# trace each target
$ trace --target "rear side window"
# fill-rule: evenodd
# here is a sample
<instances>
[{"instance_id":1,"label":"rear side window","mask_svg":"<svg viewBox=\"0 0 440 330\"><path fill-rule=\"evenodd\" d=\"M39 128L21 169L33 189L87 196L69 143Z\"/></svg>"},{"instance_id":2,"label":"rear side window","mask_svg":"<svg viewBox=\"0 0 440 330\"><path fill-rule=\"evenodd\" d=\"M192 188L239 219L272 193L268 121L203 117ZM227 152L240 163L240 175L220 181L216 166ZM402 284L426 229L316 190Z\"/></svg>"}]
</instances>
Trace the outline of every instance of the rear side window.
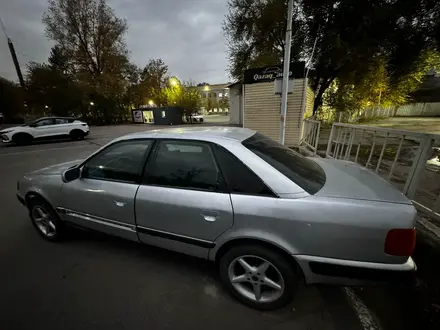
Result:
<instances>
[{"instance_id":1,"label":"rear side window","mask_svg":"<svg viewBox=\"0 0 440 330\"><path fill-rule=\"evenodd\" d=\"M202 190L211 191L224 191L224 181L215 161L210 145L206 143L194 141L179 141L165 140L160 142L155 157L149 161L144 174L144 183L149 184L177 188Z\"/></svg>"},{"instance_id":2,"label":"rear side window","mask_svg":"<svg viewBox=\"0 0 440 330\"><path fill-rule=\"evenodd\" d=\"M57 125L61 124L65 124L69 123L69 120L64 118L56 118L55 120L55 124Z\"/></svg>"},{"instance_id":3,"label":"rear side window","mask_svg":"<svg viewBox=\"0 0 440 330\"><path fill-rule=\"evenodd\" d=\"M252 195L272 197L277 197L265 184L261 179L232 154L220 146L216 146L215 150L216 158L229 189L230 193Z\"/></svg>"},{"instance_id":4,"label":"rear side window","mask_svg":"<svg viewBox=\"0 0 440 330\"><path fill-rule=\"evenodd\" d=\"M277 142L259 133L257 133L242 142L243 145L261 158L284 175L303 189L310 194L314 194L320 190L325 183L326 177L324 172L318 164L289 148L284 146Z\"/></svg>"}]
</instances>

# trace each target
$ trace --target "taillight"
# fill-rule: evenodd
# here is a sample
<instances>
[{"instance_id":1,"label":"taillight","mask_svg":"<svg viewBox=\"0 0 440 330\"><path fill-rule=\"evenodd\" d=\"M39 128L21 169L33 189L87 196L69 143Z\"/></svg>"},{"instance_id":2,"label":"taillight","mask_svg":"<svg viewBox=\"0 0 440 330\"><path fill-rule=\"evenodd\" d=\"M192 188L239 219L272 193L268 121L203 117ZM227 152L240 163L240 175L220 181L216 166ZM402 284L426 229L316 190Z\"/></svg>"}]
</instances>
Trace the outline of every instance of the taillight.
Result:
<instances>
[{"instance_id":1,"label":"taillight","mask_svg":"<svg viewBox=\"0 0 440 330\"><path fill-rule=\"evenodd\" d=\"M411 256L413 252L415 247L416 237L416 233L415 229L393 229L388 232L385 243L385 253L390 255L399 256Z\"/></svg>"}]
</instances>

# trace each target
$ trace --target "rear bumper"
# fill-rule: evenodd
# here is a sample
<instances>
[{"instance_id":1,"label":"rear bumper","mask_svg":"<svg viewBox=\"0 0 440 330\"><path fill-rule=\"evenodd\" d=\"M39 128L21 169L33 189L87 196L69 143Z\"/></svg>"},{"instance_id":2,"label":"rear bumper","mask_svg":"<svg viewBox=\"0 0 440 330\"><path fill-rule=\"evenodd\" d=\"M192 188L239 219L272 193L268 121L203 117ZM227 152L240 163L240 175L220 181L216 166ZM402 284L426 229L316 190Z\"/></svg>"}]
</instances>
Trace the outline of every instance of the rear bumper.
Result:
<instances>
[{"instance_id":1,"label":"rear bumper","mask_svg":"<svg viewBox=\"0 0 440 330\"><path fill-rule=\"evenodd\" d=\"M413 282L416 277L417 266L410 256L404 264L389 264L364 262L308 256L294 256L298 262L304 273L307 283L317 283L347 285L362 285L372 283L392 283Z\"/></svg>"}]
</instances>

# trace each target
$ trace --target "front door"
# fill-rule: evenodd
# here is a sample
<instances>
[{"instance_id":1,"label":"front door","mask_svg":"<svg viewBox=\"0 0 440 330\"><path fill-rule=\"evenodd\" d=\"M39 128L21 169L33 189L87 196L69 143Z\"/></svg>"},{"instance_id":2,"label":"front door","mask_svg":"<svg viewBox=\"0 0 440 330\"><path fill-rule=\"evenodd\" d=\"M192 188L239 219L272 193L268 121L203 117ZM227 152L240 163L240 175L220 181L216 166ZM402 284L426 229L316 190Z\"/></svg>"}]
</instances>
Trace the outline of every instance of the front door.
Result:
<instances>
[{"instance_id":1,"label":"front door","mask_svg":"<svg viewBox=\"0 0 440 330\"><path fill-rule=\"evenodd\" d=\"M158 142L156 150L148 162L145 170L143 183L139 188L136 198L135 210L139 237L142 242L155 245L200 257L207 257L209 249L214 247L216 238L233 226L233 212L230 197L225 188L223 179L214 158L212 149L210 144L198 141L164 140Z\"/></svg>"},{"instance_id":2,"label":"front door","mask_svg":"<svg viewBox=\"0 0 440 330\"><path fill-rule=\"evenodd\" d=\"M135 227L134 206L135 198L139 185L140 174L153 141L140 139L117 142L104 149L87 160L82 167L82 173L79 179L63 184L62 189L63 202L59 210L63 219L79 226L94 229L138 241Z\"/></svg>"},{"instance_id":3,"label":"front door","mask_svg":"<svg viewBox=\"0 0 440 330\"><path fill-rule=\"evenodd\" d=\"M43 138L52 136L57 135L57 125L56 127L54 118L46 118L38 121L33 124L33 134L35 138Z\"/></svg>"}]
</instances>

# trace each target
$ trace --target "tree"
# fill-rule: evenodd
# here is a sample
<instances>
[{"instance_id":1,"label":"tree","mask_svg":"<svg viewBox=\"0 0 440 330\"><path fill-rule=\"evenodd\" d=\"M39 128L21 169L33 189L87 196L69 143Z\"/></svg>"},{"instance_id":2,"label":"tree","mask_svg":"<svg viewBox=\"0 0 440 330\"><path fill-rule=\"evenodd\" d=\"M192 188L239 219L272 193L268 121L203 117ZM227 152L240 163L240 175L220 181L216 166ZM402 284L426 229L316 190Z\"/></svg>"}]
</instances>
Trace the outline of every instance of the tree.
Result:
<instances>
[{"instance_id":1,"label":"tree","mask_svg":"<svg viewBox=\"0 0 440 330\"><path fill-rule=\"evenodd\" d=\"M283 57L285 45L284 37L286 28L285 24L287 17L287 2L283 0L230 0L228 4L229 10L227 15L223 24L223 30L228 42L229 48L228 54L230 61L230 65L229 69L232 77L236 79L241 79L245 70L249 68L267 65L278 65ZM291 61L299 60L302 54L305 37L305 32L300 16L299 6L295 6L295 13L293 16L293 41L291 45Z\"/></svg>"},{"instance_id":2,"label":"tree","mask_svg":"<svg viewBox=\"0 0 440 330\"><path fill-rule=\"evenodd\" d=\"M28 73L26 79L28 97L35 111L42 113L49 111L54 115L65 116L76 116L81 115L84 109L83 103L83 92L79 85L62 72L57 70L57 66L32 62L28 66Z\"/></svg>"},{"instance_id":3,"label":"tree","mask_svg":"<svg viewBox=\"0 0 440 330\"><path fill-rule=\"evenodd\" d=\"M293 59L300 57L309 59L312 86L315 91L314 114L321 105L324 94L337 78L338 84L345 83L352 85L363 80L374 65L378 57L385 59L389 83L392 88L404 77L411 73L415 64L426 50L438 45L440 6L433 0L378 0L296 0L294 4L293 31L297 31L294 35L292 46ZM229 41L230 73L234 78L239 79L245 69L254 65L268 65L279 64L282 60L282 36L285 30L287 0L230 0L229 11L224 24L224 30ZM272 27L268 21L276 22ZM312 50L316 40L316 46L312 54Z\"/></svg>"},{"instance_id":4,"label":"tree","mask_svg":"<svg viewBox=\"0 0 440 330\"><path fill-rule=\"evenodd\" d=\"M224 97L222 98L221 98L219 103L219 107L224 110L225 109L229 109L229 99L228 97Z\"/></svg>"},{"instance_id":5,"label":"tree","mask_svg":"<svg viewBox=\"0 0 440 330\"><path fill-rule=\"evenodd\" d=\"M83 71L89 73L94 80L98 80L101 75L114 72L119 72L118 65L121 61L124 62L127 52L124 37L127 27L125 20L116 17L113 11L105 2L105 0L49 0L49 5L48 10L43 16L43 21L46 26L46 34L51 40L55 41L58 47L69 59L69 64L73 66L76 71Z\"/></svg>"},{"instance_id":6,"label":"tree","mask_svg":"<svg viewBox=\"0 0 440 330\"><path fill-rule=\"evenodd\" d=\"M126 117L127 109L123 103L127 96L127 90L130 85L130 76L133 70L129 60L124 37L127 27L125 20L118 18L110 7L106 4L105 0L49 0L49 6L47 11L43 16L43 21L46 26L46 35L56 43L56 50L58 58L65 57L64 64L74 80L79 82L89 99L93 101L95 105L85 113L92 119L107 123L115 120L119 121Z\"/></svg>"},{"instance_id":7,"label":"tree","mask_svg":"<svg viewBox=\"0 0 440 330\"><path fill-rule=\"evenodd\" d=\"M18 117L23 113L24 107L24 97L22 89L17 84L2 77L0 77L0 108L6 122L13 120Z\"/></svg>"}]
</instances>

